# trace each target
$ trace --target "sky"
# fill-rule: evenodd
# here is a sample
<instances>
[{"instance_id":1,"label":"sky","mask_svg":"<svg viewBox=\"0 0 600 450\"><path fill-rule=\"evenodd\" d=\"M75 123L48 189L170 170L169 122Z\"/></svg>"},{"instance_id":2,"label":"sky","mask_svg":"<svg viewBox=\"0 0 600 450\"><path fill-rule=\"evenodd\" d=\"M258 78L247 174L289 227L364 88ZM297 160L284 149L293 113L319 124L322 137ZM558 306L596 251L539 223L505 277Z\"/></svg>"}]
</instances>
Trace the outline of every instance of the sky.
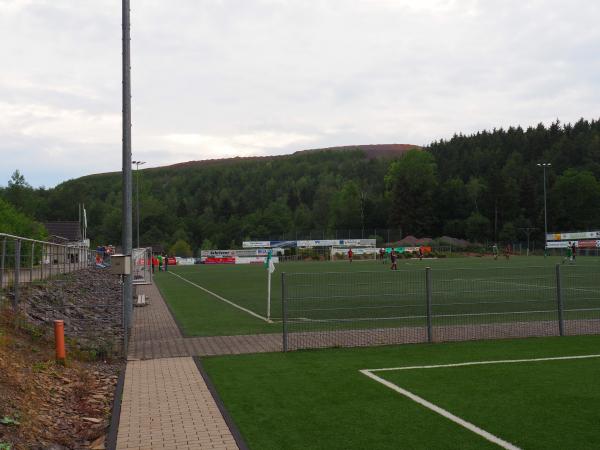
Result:
<instances>
[{"instance_id":1,"label":"sky","mask_svg":"<svg viewBox=\"0 0 600 450\"><path fill-rule=\"evenodd\" d=\"M146 168L185 161L240 156L284 154L304 149L345 145L401 143L422 145L460 133L519 125L525 127L554 121L573 122L580 118L597 119L600 115L600 2L583 0L263 0L131 0L133 159L147 161ZM31 185L50 187L69 179L93 173L121 170L121 0L0 0L0 185L5 185L15 169L19 169Z\"/></svg>"}]
</instances>

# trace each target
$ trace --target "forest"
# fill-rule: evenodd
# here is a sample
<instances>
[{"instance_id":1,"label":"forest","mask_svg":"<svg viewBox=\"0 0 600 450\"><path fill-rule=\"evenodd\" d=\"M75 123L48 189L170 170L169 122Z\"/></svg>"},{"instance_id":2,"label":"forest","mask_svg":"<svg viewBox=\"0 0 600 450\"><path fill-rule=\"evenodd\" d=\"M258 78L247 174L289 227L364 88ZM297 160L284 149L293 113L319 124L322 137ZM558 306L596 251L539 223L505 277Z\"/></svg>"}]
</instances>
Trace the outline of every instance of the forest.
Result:
<instances>
[{"instance_id":1,"label":"forest","mask_svg":"<svg viewBox=\"0 0 600 450\"><path fill-rule=\"evenodd\" d=\"M193 163L141 170L134 174L134 185L139 180L140 202L140 240L142 245L159 244L183 254L196 253L201 248L227 248L240 246L242 240L277 238L319 229L332 237L336 230L395 229L395 236L438 237L444 235L480 242L505 242L525 239L524 228L533 228L532 239L543 241L544 220L543 169L537 164L550 163L546 170L549 231L600 229L600 121L582 119L573 124L555 123L526 128L516 127L459 135L399 154L393 158L375 157L360 148L303 152L283 156L215 161L210 164ZM66 181L51 189L32 188L16 169L6 187L0 188L0 231L7 229L23 234L40 233L39 228L30 222L51 220L78 220L78 203L85 203L89 224L88 234L95 244L119 244L121 229L121 173L96 174Z\"/></svg>"}]
</instances>

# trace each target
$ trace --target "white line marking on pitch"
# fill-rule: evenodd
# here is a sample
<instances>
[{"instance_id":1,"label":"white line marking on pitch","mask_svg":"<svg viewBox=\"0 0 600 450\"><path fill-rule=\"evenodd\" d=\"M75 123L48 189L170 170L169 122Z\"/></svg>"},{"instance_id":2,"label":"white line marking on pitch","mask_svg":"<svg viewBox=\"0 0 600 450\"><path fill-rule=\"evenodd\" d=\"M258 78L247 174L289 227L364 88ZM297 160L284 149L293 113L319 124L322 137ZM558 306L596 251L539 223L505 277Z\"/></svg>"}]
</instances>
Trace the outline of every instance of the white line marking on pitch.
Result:
<instances>
[{"instance_id":1,"label":"white line marking on pitch","mask_svg":"<svg viewBox=\"0 0 600 450\"><path fill-rule=\"evenodd\" d=\"M258 314L231 301L203 287L171 271L170 274L175 276L196 287L224 302L255 317L260 319L268 323L274 323L265 317Z\"/></svg>"},{"instance_id":2,"label":"white line marking on pitch","mask_svg":"<svg viewBox=\"0 0 600 450\"><path fill-rule=\"evenodd\" d=\"M520 448L511 443L504 440L463 419L415 394L401 387L374 374L373 372L405 370L427 369L470 366L479 365L500 364L549 361L600 358L600 354L540 358L505 360L481 361L436 365L410 366L390 368L368 369L362 369L359 372L377 382L427 408L489 441L507 450L520 450Z\"/></svg>"},{"instance_id":3,"label":"white line marking on pitch","mask_svg":"<svg viewBox=\"0 0 600 450\"><path fill-rule=\"evenodd\" d=\"M506 285L506 284L514 286L533 287L541 289L551 289L555 290L557 288L554 286L543 286L533 284L521 283L515 283L507 281L487 280L478 280L480 281L489 282ZM581 291L598 293L600 291L597 289L591 289L575 287L562 287L563 290Z\"/></svg>"}]
</instances>

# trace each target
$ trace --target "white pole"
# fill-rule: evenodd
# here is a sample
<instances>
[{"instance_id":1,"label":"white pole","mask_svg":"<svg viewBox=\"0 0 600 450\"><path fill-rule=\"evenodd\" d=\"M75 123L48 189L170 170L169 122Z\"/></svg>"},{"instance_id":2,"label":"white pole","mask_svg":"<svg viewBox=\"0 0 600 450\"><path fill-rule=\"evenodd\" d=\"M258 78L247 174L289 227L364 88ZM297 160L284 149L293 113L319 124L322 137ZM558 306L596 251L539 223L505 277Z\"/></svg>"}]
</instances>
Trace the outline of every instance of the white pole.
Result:
<instances>
[{"instance_id":1,"label":"white pole","mask_svg":"<svg viewBox=\"0 0 600 450\"><path fill-rule=\"evenodd\" d=\"M267 309L267 319L270 320L271 302L271 272L270 268L271 267L267 268L268 276L268 290Z\"/></svg>"}]
</instances>

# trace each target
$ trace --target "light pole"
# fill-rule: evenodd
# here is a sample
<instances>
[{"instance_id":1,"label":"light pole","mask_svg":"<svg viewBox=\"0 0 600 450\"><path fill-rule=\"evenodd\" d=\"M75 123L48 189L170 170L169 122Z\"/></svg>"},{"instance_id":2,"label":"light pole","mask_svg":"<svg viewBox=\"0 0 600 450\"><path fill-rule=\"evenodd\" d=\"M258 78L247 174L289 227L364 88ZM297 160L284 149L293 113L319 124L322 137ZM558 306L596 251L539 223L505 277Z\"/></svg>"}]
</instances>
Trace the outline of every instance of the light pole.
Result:
<instances>
[{"instance_id":1,"label":"light pole","mask_svg":"<svg viewBox=\"0 0 600 450\"><path fill-rule=\"evenodd\" d=\"M529 256L530 242L530 234L538 228L532 227L522 227L518 229L522 231L526 234L527 238L527 256Z\"/></svg>"},{"instance_id":2,"label":"light pole","mask_svg":"<svg viewBox=\"0 0 600 450\"><path fill-rule=\"evenodd\" d=\"M543 168L543 181L544 203L544 235L545 241L544 256L548 255L547 254L547 236L548 232L547 223L547 205L546 182L546 167L550 167L552 163L537 163L537 167L538 166Z\"/></svg>"},{"instance_id":3,"label":"light pole","mask_svg":"<svg viewBox=\"0 0 600 450\"><path fill-rule=\"evenodd\" d=\"M122 0L122 134L122 193L123 197L122 210L122 254L132 256L132 197L131 132L131 77L130 54L130 0ZM123 275L123 298L125 338L124 344L127 349L128 334L131 327L131 322L133 306L132 301L132 275Z\"/></svg>"},{"instance_id":4,"label":"light pole","mask_svg":"<svg viewBox=\"0 0 600 450\"><path fill-rule=\"evenodd\" d=\"M136 164L136 216L137 238L137 248L140 248L139 227L140 221L140 216L139 193L139 166L146 163L143 161L132 161L132 164Z\"/></svg>"}]
</instances>

